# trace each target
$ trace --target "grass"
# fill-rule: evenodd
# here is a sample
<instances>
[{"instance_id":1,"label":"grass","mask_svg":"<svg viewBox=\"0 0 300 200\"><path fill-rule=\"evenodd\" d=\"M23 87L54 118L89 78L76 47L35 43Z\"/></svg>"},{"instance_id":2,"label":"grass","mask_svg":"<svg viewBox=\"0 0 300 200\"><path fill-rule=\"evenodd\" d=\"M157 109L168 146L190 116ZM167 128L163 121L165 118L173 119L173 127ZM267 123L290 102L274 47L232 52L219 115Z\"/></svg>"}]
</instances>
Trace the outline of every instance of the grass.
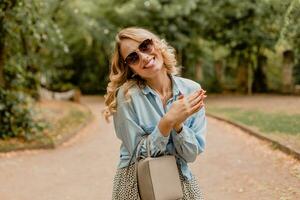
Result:
<instances>
[{"instance_id":1,"label":"grass","mask_svg":"<svg viewBox=\"0 0 300 200\"><path fill-rule=\"evenodd\" d=\"M260 134L271 139L291 148L300 153L300 115L298 114L274 113L265 113L261 111L244 109L240 108L224 107L214 107L212 108L207 108L206 110L207 112L220 117L246 126L256 131Z\"/></svg>"},{"instance_id":2,"label":"grass","mask_svg":"<svg viewBox=\"0 0 300 200\"><path fill-rule=\"evenodd\" d=\"M48 131L48 135L54 144L54 145L58 145L59 144L74 134L73 132L75 131L91 117L91 113L86 111L78 110L74 108L70 109L67 115L68 116L63 117L51 126Z\"/></svg>"},{"instance_id":3,"label":"grass","mask_svg":"<svg viewBox=\"0 0 300 200\"><path fill-rule=\"evenodd\" d=\"M261 131L265 133L276 133L296 135L300 135L300 115L296 114L290 115L282 113L264 113L259 111L253 110L244 110L240 108L209 108L208 111L214 114L221 115L231 120L250 126L256 127Z\"/></svg>"}]
</instances>

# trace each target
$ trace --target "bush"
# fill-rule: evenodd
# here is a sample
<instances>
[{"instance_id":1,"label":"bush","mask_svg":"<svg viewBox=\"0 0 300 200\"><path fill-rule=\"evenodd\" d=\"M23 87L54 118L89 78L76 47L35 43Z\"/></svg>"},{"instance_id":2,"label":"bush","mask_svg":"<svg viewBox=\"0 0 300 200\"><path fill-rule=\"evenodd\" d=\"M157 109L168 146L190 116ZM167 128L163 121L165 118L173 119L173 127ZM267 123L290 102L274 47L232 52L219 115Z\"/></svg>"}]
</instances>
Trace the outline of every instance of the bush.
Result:
<instances>
[{"instance_id":1,"label":"bush","mask_svg":"<svg viewBox=\"0 0 300 200\"><path fill-rule=\"evenodd\" d=\"M40 120L33 117L36 116L36 112L33 107L33 102L32 98L22 92L18 91L5 90L1 88L0 89L0 138L5 139L12 137L16 137L23 138L26 140L31 140L40 133L44 130L46 124Z\"/></svg>"}]
</instances>

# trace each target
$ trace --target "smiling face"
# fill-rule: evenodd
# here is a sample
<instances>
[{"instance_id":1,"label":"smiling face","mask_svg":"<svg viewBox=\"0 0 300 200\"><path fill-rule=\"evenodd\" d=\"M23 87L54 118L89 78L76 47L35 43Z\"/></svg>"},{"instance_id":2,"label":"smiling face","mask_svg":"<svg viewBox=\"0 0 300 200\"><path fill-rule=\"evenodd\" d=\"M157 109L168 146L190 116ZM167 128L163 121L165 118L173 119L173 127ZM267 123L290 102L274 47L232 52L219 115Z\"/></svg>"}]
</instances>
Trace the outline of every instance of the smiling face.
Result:
<instances>
[{"instance_id":1,"label":"smiling face","mask_svg":"<svg viewBox=\"0 0 300 200\"><path fill-rule=\"evenodd\" d=\"M136 52L138 56L138 61L129 65L132 71L136 73L140 76L145 79L145 80L154 78L165 69L163 66L163 58L161 53L159 49L155 48L155 44L153 47L153 50L149 51L151 52L146 52L140 51L139 46L141 43L131 39L122 39L121 41L120 48L120 52L123 59L123 60L130 54L134 52Z\"/></svg>"}]
</instances>

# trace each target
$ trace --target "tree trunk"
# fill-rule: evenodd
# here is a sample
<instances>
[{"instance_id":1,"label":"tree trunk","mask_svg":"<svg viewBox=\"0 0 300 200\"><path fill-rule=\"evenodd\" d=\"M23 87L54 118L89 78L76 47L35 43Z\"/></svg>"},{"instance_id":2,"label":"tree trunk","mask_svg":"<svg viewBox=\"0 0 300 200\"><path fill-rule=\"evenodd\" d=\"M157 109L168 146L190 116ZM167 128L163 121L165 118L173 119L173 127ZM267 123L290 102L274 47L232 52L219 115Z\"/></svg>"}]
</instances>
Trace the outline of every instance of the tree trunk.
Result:
<instances>
[{"instance_id":1,"label":"tree trunk","mask_svg":"<svg viewBox=\"0 0 300 200\"><path fill-rule=\"evenodd\" d=\"M237 84L238 88L237 88L239 92L245 93L247 92L248 84L248 75L249 71L248 69L248 65L245 60L246 59L240 58L239 59L237 72L236 81L237 79Z\"/></svg>"},{"instance_id":2,"label":"tree trunk","mask_svg":"<svg viewBox=\"0 0 300 200\"><path fill-rule=\"evenodd\" d=\"M3 46L2 42L0 42L0 87L3 87L3 89L5 85L4 76L4 44Z\"/></svg>"},{"instance_id":3,"label":"tree trunk","mask_svg":"<svg viewBox=\"0 0 300 200\"><path fill-rule=\"evenodd\" d=\"M247 86L247 91L248 95L252 95L252 90L253 74L252 65L249 63L247 64L248 68L247 66L248 71Z\"/></svg>"},{"instance_id":4,"label":"tree trunk","mask_svg":"<svg viewBox=\"0 0 300 200\"><path fill-rule=\"evenodd\" d=\"M221 90L222 88L223 90L223 82L224 76L223 77L224 72L223 74L224 68L224 64L223 60L216 60L214 63L215 70L216 80Z\"/></svg>"},{"instance_id":5,"label":"tree trunk","mask_svg":"<svg viewBox=\"0 0 300 200\"><path fill-rule=\"evenodd\" d=\"M291 93L293 90L293 74L294 58L294 54L292 50L287 50L283 52L283 59L282 76L282 92L285 93Z\"/></svg>"},{"instance_id":6,"label":"tree trunk","mask_svg":"<svg viewBox=\"0 0 300 200\"><path fill-rule=\"evenodd\" d=\"M203 60L199 59L195 67L195 75L196 81L202 81L203 79L202 63L202 61Z\"/></svg>"},{"instance_id":7,"label":"tree trunk","mask_svg":"<svg viewBox=\"0 0 300 200\"><path fill-rule=\"evenodd\" d=\"M267 80L266 71L267 57L263 55L258 55L257 58L257 66L255 70L254 69L254 74L253 78L254 78L252 86L253 90L253 92L267 92Z\"/></svg>"},{"instance_id":8,"label":"tree trunk","mask_svg":"<svg viewBox=\"0 0 300 200\"><path fill-rule=\"evenodd\" d=\"M0 87L3 87L3 89L5 85L4 76L4 46L5 48L4 44L4 40L5 36L3 24L4 19L2 18L0 18Z\"/></svg>"}]
</instances>

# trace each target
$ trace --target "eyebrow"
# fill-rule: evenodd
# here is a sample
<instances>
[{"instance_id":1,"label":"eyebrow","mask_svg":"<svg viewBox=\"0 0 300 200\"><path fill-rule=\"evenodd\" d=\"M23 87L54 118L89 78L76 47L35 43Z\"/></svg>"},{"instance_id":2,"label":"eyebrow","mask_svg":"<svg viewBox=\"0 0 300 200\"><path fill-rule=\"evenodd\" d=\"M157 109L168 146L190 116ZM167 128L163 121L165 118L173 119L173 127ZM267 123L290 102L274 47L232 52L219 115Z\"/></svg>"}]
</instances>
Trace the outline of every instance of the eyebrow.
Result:
<instances>
[{"instance_id":1,"label":"eyebrow","mask_svg":"<svg viewBox=\"0 0 300 200\"><path fill-rule=\"evenodd\" d=\"M126 55L125 58L123 59L125 59L131 54L135 52L136 52L136 51L139 47L138 45L137 49L136 49L132 51L128 54L127 53L127 57Z\"/></svg>"},{"instance_id":2,"label":"eyebrow","mask_svg":"<svg viewBox=\"0 0 300 200\"><path fill-rule=\"evenodd\" d=\"M132 53L137 52L135 51L139 48L140 44L137 46L138 47L133 50L128 54L126 56L124 59L126 59L126 57L130 55ZM136 40L135 40L133 41L140 42Z\"/></svg>"}]
</instances>

